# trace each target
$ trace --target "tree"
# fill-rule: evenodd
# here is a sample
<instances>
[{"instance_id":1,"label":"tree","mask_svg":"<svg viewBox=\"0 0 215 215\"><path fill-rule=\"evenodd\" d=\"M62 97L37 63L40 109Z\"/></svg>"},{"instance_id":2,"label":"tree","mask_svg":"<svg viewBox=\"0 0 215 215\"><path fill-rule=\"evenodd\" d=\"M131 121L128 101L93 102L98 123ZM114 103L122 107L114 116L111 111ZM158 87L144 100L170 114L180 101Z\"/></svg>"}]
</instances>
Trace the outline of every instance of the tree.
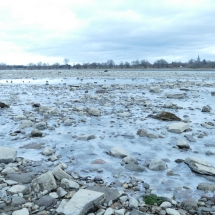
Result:
<instances>
[{"instance_id":1,"label":"tree","mask_svg":"<svg viewBox=\"0 0 215 215\"><path fill-rule=\"evenodd\" d=\"M67 58L64 59L64 64L67 65L68 65L69 61L69 59Z\"/></svg>"}]
</instances>

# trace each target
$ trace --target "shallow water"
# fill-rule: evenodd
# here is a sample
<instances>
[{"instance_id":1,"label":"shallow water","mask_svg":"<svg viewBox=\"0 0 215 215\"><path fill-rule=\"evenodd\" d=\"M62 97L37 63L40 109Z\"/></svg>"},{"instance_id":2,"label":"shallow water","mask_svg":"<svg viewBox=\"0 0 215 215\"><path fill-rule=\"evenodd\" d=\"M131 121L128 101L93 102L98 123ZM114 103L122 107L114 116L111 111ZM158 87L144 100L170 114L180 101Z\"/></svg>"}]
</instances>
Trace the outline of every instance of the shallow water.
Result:
<instances>
[{"instance_id":1,"label":"shallow water","mask_svg":"<svg viewBox=\"0 0 215 215\"><path fill-rule=\"evenodd\" d=\"M207 121L215 122L214 110L210 113L201 113L201 107L209 104L213 109L215 102L215 98L209 93L214 90L215 83L214 79L204 81L213 85L205 86L199 76L191 79L179 76L177 80L171 77L167 79L153 77L143 78L86 78L82 80L75 78L53 78L15 79L8 83L4 79L0 80L1 100L10 104L10 109L0 109L0 120L1 124L0 139L1 145L12 147L18 150L18 156L34 160L47 159L41 154L41 150L19 148L31 142L42 143L56 149L56 155L60 157L59 161L67 163L69 172L77 172L82 176L101 176L108 184L117 180L123 182L128 181L131 176L139 178L150 184L153 192L163 196L173 197L180 200L186 197L197 198L203 193L195 189L200 182L210 182L202 176L193 173L187 165L183 163L178 164L174 161L179 158L184 159L190 156L205 160L215 166L215 155L208 156L204 153L208 150L215 151L213 147L204 147L205 143L214 143L215 130L203 128L200 124ZM20 122L13 121L13 117L19 114L31 114L36 119L43 119L42 115L38 114L31 105L32 101L45 106L53 106L59 109L61 116L54 116L45 120L49 126L61 125L53 130L44 130L45 136L41 138L29 138L32 128L23 129L26 133L14 137L9 135L18 129ZM154 107L174 113L182 119L185 114L190 117L192 131L185 134L193 134L198 142L188 142L192 150L182 151L174 147L179 138L186 140L183 134L176 134L168 132L165 136L161 132L166 130L166 126L171 122L159 121L148 117ZM125 169L120 158L111 157L106 152L115 146L122 148L134 156L141 166L145 168L144 172L136 172ZM85 114L79 115L73 111L73 107L93 107L102 109L102 117L93 117ZM147 164L156 157L163 159L167 162L168 170L164 171L152 171L147 168ZM164 138L152 139L136 135L138 128L145 128L150 131L161 135ZM166 99L164 93L179 93L186 93L187 99ZM161 108L168 100L184 108L177 110ZM59 120L63 117L68 117L77 121L71 126L64 126ZM107 94L96 95L96 90L100 89L100 85L107 85L111 91ZM158 94L149 92L148 87L157 85L163 85L162 92ZM94 134L96 139L85 141L78 140L76 136L80 136L84 134ZM134 102L134 98L139 98L151 102L153 106L143 106L142 103ZM127 111L131 112L131 117L118 117L117 113L121 111ZM97 159L102 159L108 163L94 165L90 163ZM178 81L190 90L185 92L179 89ZM80 85L80 89L70 91L70 85ZM202 132L207 132L208 135L201 139L196 137ZM169 177L166 173L170 170L179 175ZM124 134L131 135L133 139L125 138ZM102 169L103 173L98 173L95 169ZM173 89L168 88L172 83ZM45 85L47 80L50 85ZM52 162L46 161L51 166ZM182 188L185 186L191 189ZM110 86L114 84L114 89Z\"/></svg>"}]
</instances>

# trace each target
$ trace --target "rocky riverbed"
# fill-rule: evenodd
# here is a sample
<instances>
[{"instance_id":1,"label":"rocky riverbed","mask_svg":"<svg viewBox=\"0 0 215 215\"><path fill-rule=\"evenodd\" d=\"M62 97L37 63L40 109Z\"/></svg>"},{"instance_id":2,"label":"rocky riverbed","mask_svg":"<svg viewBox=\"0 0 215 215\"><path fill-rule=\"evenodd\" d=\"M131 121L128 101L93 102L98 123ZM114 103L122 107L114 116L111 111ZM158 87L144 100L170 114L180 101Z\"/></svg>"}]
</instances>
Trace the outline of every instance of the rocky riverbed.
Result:
<instances>
[{"instance_id":1,"label":"rocky riverbed","mask_svg":"<svg viewBox=\"0 0 215 215\"><path fill-rule=\"evenodd\" d=\"M102 214L108 215L115 214L119 215L130 214L215 214L215 140L215 117L214 113L215 95L215 72L127 71L27 71L0 71L0 121L1 125L0 136L0 211L4 214Z\"/></svg>"}]
</instances>

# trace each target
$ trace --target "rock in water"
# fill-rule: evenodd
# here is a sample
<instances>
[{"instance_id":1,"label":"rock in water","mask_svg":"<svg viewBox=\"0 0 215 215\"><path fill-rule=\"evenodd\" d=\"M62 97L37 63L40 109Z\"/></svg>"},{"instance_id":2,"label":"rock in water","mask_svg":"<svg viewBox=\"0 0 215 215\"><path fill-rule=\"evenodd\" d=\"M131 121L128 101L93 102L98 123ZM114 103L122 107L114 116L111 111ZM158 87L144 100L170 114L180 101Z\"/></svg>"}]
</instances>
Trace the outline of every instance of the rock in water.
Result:
<instances>
[{"instance_id":1,"label":"rock in water","mask_svg":"<svg viewBox=\"0 0 215 215\"><path fill-rule=\"evenodd\" d=\"M203 112L209 112L213 109L208 105L207 106L203 106L202 111Z\"/></svg>"},{"instance_id":2,"label":"rock in water","mask_svg":"<svg viewBox=\"0 0 215 215\"><path fill-rule=\"evenodd\" d=\"M95 191L80 189L79 191L74 194L74 195L64 207L63 212L63 214L68 215L80 215L87 214L88 211L96 206L97 206L103 202L104 200L104 193L97 192Z\"/></svg>"},{"instance_id":3,"label":"rock in water","mask_svg":"<svg viewBox=\"0 0 215 215\"><path fill-rule=\"evenodd\" d=\"M42 132L36 129L31 131L31 136L34 137L42 137Z\"/></svg>"},{"instance_id":4,"label":"rock in water","mask_svg":"<svg viewBox=\"0 0 215 215\"><path fill-rule=\"evenodd\" d=\"M129 156L129 153L128 153L124 150L120 148L116 147L113 147L112 149L111 147L110 154L111 155L115 157L123 158Z\"/></svg>"},{"instance_id":5,"label":"rock in water","mask_svg":"<svg viewBox=\"0 0 215 215\"><path fill-rule=\"evenodd\" d=\"M13 149L8 147L1 147L0 145L0 163L7 163L14 162L16 158L17 154L16 150Z\"/></svg>"},{"instance_id":6,"label":"rock in water","mask_svg":"<svg viewBox=\"0 0 215 215\"><path fill-rule=\"evenodd\" d=\"M191 168L191 170L200 174L210 175L215 176L215 168L207 162L196 158L190 157L189 157L185 159L185 163Z\"/></svg>"},{"instance_id":7,"label":"rock in water","mask_svg":"<svg viewBox=\"0 0 215 215\"><path fill-rule=\"evenodd\" d=\"M0 101L0 108L9 108L9 105L6 104Z\"/></svg>"},{"instance_id":8,"label":"rock in water","mask_svg":"<svg viewBox=\"0 0 215 215\"><path fill-rule=\"evenodd\" d=\"M215 184L207 183L202 183L198 184L198 185L197 189L205 191L209 191L214 192L215 190Z\"/></svg>"},{"instance_id":9,"label":"rock in water","mask_svg":"<svg viewBox=\"0 0 215 215\"><path fill-rule=\"evenodd\" d=\"M168 125L167 128L168 131L171 132L179 134L190 128L189 124L187 123L180 122L176 123L173 123Z\"/></svg>"},{"instance_id":10,"label":"rock in water","mask_svg":"<svg viewBox=\"0 0 215 215\"><path fill-rule=\"evenodd\" d=\"M185 94L181 93L178 93L174 94L165 94L167 98L174 99L180 99L185 98Z\"/></svg>"},{"instance_id":11,"label":"rock in water","mask_svg":"<svg viewBox=\"0 0 215 215\"><path fill-rule=\"evenodd\" d=\"M170 112L163 111L161 112L156 115L148 115L151 117L159 120L168 121L181 121L181 119L174 114Z\"/></svg>"},{"instance_id":12,"label":"rock in water","mask_svg":"<svg viewBox=\"0 0 215 215\"><path fill-rule=\"evenodd\" d=\"M158 171L165 170L168 168L166 164L163 160L159 159L155 159L153 160L152 160L149 166L149 169L154 171Z\"/></svg>"}]
</instances>

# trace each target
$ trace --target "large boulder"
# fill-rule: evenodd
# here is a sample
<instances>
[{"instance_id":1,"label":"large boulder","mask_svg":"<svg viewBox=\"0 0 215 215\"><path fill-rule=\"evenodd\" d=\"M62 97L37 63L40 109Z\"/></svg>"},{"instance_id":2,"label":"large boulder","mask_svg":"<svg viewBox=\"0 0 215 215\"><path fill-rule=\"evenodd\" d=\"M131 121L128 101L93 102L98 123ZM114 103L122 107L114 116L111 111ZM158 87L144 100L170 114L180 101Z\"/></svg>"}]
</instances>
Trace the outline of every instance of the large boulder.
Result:
<instances>
[{"instance_id":1,"label":"large boulder","mask_svg":"<svg viewBox=\"0 0 215 215\"><path fill-rule=\"evenodd\" d=\"M185 163L189 166L191 170L200 174L209 175L215 176L215 168L207 162L196 158L190 157L189 157L185 159Z\"/></svg>"},{"instance_id":2,"label":"large boulder","mask_svg":"<svg viewBox=\"0 0 215 215\"><path fill-rule=\"evenodd\" d=\"M0 163L7 163L14 162L16 158L17 154L16 150L13 149L8 147L1 147L0 145Z\"/></svg>"},{"instance_id":3,"label":"large boulder","mask_svg":"<svg viewBox=\"0 0 215 215\"><path fill-rule=\"evenodd\" d=\"M179 134L190 128L190 125L187 123L181 122L177 122L179 123L174 123L170 124L167 126L167 130L170 132Z\"/></svg>"},{"instance_id":4,"label":"large boulder","mask_svg":"<svg viewBox=\"0 0 215 215\"><path fill-rule=\"evenodd\" d=\"M87 214L90 210L99 205L104 201L104 193L96 192L96 191L80 189L79 191L74 194L74 195L64 207L63 210L63 214L68 215L82 215Z\"/></svg>"}]
</instances>

